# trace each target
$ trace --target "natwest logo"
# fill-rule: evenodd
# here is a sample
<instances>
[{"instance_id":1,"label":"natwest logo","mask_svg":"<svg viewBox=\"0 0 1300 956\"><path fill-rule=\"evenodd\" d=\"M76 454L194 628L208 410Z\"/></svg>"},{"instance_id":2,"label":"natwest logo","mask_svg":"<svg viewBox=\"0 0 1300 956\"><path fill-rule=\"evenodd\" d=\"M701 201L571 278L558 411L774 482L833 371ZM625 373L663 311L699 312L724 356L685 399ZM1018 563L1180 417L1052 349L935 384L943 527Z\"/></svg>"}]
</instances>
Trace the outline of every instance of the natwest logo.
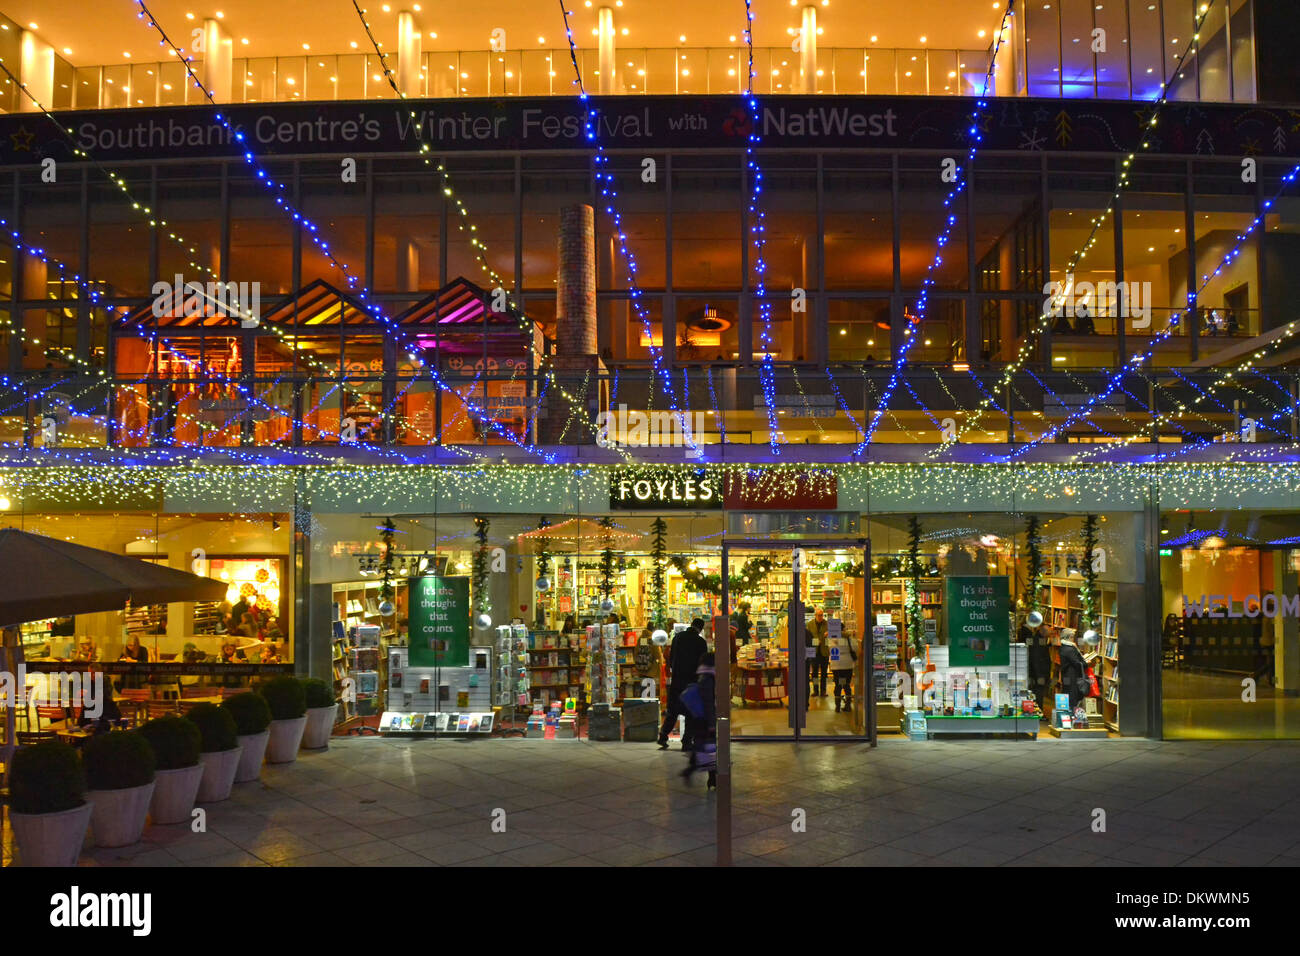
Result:
<instances>
[{"instance_id":1,"label":"natwest logo","mask_svg":"<svg viewBox=\"0 0 1300 956\"><path fill-rule=\"evenodd\" d=\"M746 111L738 108L732 110L728 117L724 120L722 128L725 135L736 137L747 137L753 132L753 125L751 115Z\"/></svg>"}]
</instances>

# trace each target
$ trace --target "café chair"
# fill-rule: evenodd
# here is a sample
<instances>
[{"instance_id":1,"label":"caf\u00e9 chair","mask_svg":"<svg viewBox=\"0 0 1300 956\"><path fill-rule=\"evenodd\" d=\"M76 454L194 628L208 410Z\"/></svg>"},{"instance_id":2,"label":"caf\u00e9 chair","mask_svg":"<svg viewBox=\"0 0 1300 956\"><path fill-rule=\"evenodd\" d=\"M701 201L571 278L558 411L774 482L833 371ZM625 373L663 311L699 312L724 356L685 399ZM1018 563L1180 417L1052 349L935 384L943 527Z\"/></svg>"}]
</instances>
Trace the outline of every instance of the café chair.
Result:
<instances>
[{"instance_id":1,"label":"caf\u00e9 chair","mask_svg":"<svg viewBox=\"0 0 1300 956\"><path fill-rule=\"evenodd\" d=\"M57 740L57 732L52 730L39 730L37 731L26 731L16 732L15 736L17 745L20 748L37 744L48 741Z\"/></svg>"},{"instance_id":2,"label":"caf\u00e9 chair","mask_svg":"<svg viewBox=\"0 0 1300 956\"><path fill-rule=\"evenodd\" d=\"M37 718L37 732L42 730L42 720L47 724L53 724L57 723L62 724L67 720L67 713L64 707L56 706L51 706L37 705L35 709Z\"/></svg>"},{"instance_id":3,"label":"caf\u00e9 chair","mask_svg":"<svg viewBox=\"0 0 1300 956\"><path fill-rule=\"evenodd\" d=\"M178 701L174 700L150 700L143 701L145 714L148 719L176 714Z\"/></svg>"}]
</instances>

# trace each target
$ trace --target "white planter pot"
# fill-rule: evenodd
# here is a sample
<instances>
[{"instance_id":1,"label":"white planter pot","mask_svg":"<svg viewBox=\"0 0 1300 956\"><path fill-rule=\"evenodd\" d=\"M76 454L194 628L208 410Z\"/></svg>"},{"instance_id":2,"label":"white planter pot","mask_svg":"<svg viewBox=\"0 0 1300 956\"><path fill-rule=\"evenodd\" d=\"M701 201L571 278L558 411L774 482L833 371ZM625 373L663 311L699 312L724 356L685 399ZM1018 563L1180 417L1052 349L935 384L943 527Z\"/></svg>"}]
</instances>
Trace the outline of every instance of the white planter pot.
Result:
<instances>
[{"instance_id":1,"label":"white planter pot","mask_svg":"<svg viewBox=\"0 0 1300 956\"><path fill-rule=\"evenodd\" d=\"M273 720L269 726L270 736L267 751L267 762L272 764L292 762L296 760L308 718L304 717L282 720Z\"/></svg>"},{"instance_id":2,"label":"white planter pot","mask_svg":"<svg viewBox=\"0 0 1300 956\"><path fill-rule=\"evenodd\" d=\"M155 781L141 786L112 790L88 791L86 797L93 807L92 828L94 845L100 847L124 847L138 842L141 838L155 787Z\"/></svg>"},{"instance_id":3,"label":"white planter pot","mask_svg":"<svg viewBox=\"0 0 1300 956\"><path fill-rule=\"evenodd\" d=\"M39 814L10 813L9 817L21 863L26 866L76 866L94 807L88 802L79 807L57 813Z\"/></svg>"},{"instance_id":4,"label":"white planter pot","mask_svg":"<svg viewBox=\"0 0 1300 956\"><path fill-rule=\"evenodd\" d=\"M237 736L242 749L237 766L235 781L240 783L255 780L259 778L270 735L269 729L257 734Z\"/></svg>"},{"instance_id":5,"label":"white planter pot","mask_svg":"<svg viewBox=\"0 0 1300 956\"><path fill-rule=\"evenodd\" d=\"M150 807L151 822L155 825L188 823L204 772L203 764L199 763L191 767L156 771L155 788Z\"/></svg>"},{"instance_id":6,"label":"white planter pot","mask_svg":"<svg viewBox=\"0 0 1300 956\"><path fill-rule=\"evenodd\" d=\"M335 704L328 707L316 708L309 708L306 713L307 722L301 745L304 749L315 750L328 748L332 730L336 720L338 706Z\"/></svg>"},{"instance_id":7,"label":"white planter pot","mask_svg":"<svg viewBox=\"0 0 1300 956\"><path fill-rule=\"evenodd\" d=\"M237 745L236 748L222 752L204 753L200 754L200 762L203 767L203 772L196 800L201 803L216 802L229 798L242 757L242 747Z\"/></svg>"}]
</instances>

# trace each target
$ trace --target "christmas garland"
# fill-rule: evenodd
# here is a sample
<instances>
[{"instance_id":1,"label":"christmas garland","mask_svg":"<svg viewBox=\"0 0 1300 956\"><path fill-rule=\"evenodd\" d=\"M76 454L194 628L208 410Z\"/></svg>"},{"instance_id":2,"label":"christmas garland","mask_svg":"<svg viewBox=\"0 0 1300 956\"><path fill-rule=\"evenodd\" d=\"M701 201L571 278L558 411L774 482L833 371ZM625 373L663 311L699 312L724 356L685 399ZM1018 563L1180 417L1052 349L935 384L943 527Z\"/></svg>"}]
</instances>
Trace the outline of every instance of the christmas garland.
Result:
<instances>
[{"instance_id":1,"label":"christmas garland","mask_svg":"<svg viewBox=\"0 0 1300 956\"><path fill-rule=\"evenodd\" d=\"M1093 562L1093 556L1097 541L1097 515L1088 513L1084 519L1082 569L1083 583L1080 590L1081 613L1080 618L1082 630L1096 629L1098 622L1096 603L1097 589L1097 574Z\"/></svg>"},{"instance_id":2,"label":"christmas garland","mask_svg":"<svg viewBox=\"0 0 1300 956\"><path fill-rule=\"evenodd\" d=\"M772 559L764 557L756 557L746 561L738 573L729 577L729 595L738 596L757 592L773 567ZM691 590L721 597L722 581L720 573L706 573L690 569L688 560L678 554L670 559Z\"/></svg>"},{"instance_id":3,"label":"christmas garland","mask_svg":"<svg viewBox=\"0 0 1300 956\"><path fill-rule=\"evenodd\" d=\"M666 580L666 543L667 525L662 517L656 517L652 524L653 540L651 555L651 623L658 628L666 627L667 617Z\"/></svg>"},{"instance_id":4,"label":"christmas garland","mask_svg":"<svg viewBox=\"0 0 1300 956\"><path fill-rule=\"evenodd\" d=\"M490 609L487 588L487 579L489 560L489 552L487 544L490 521L484 517L474 517L475 529L474 533L478 546L473 556L472 573L473 588L476 610L480 613L485 613Z\"/></svg>"},{"instance_id":5,"label":"christmas garland","mask_svg":"<svg viewBox=\"0 0 1300 956\"><path fill-rule=\"evenodd\" d=\"M1023 603L1026 612L1040 610L1040 595L1042 571L1041 535L1039 527L1039 519L1035 514L1028 517L1026 529L1028 565L1028 578Z\"/></svg>"}]
</instances>

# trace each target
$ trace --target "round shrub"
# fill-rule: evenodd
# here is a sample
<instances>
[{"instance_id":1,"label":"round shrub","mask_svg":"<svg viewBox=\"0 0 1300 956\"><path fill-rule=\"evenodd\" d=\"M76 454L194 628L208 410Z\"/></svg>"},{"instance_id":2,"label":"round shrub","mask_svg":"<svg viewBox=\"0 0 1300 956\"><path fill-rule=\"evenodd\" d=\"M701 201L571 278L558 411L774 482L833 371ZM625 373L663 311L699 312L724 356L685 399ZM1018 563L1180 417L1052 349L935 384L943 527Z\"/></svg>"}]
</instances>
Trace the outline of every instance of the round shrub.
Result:
<instances>
[{"instance_id":1,"label":"round shrub","mask_svg":"<svg viewBox=\"0 0 1300 956\"><path fill-rule=\"evenodd\" d=\"M272 718L270 709L264 697L257 693L247 692L233 696L222 703L220 707L230 713L235 722L237 734L241 736L260 734L266 730Z\"/></svg>"},{"instance_id":2,"label":"round shrub","mask_svg":"<svg viewBox=\"0 0 1300 956\"><path fill-rule=\"evenodd\" d=\"M180 769L198 764L201 745L201 735L198 727L186 718L169 715L151 720L142 725L139 732L145 736L155 752L158 771Z\"/></svg>"},{"instance_id":3,"label":"round shrub","mask_svg":"<svg viewBox=\"0 0 1300 956\"><path fill-rule=\"evenodd\" d=\"M26 814L42 814L66 811L84 805L85 772L74 748L55 739L19 749L13 754L9 770L10 812Z\"/></svg>"},{"instance_id":4,"label":"round shrub","mask_svg":"<svg viewBox=\"0 0 1300 956\"><path fill-rule=\"evenodd\" d=\"M234 749L238 744L236 737L237 729L235 719L228 711L215 704L203 702L195 705L186 715L186 719L198 726L201 737L201 752L206 753L224 752Z\"/></svg>"},{"instance_id":5,"label":"round shrub","mask_svg":"<svg viewBox=\"0 0 1300 956\"><path fill-rule=\"evenodd\" d=\"M155 779L156 757L148 740L139 731L124 731L97 735L86 741L82 749L82 759L88 789L96 791L118 790L143 786Z\"/></svg>"},{"instance_id":6,"label":"round shrub","mask_svg":"<svg viewBox=\"0 0 1300 956\"><path fill-rule=\"evenodd\" d=\"M331 686L320 679L310 678L301 681L305 694L306 708L311 709L323 708L333 706L337 703Z\"/></svg>"},{"instance_id":7,"label":"round shrub","mask_svg":"<svg viewBox=\"0 0 1300 956\"><path fill-rule=\"evenodd\" d=\"M278 720L296 719L305 716L306 706L305 692L301 681L295 677L286 674L274 677L259 688L259 692L267 702L273 719Z\"/></svg>"}]
</instances>

